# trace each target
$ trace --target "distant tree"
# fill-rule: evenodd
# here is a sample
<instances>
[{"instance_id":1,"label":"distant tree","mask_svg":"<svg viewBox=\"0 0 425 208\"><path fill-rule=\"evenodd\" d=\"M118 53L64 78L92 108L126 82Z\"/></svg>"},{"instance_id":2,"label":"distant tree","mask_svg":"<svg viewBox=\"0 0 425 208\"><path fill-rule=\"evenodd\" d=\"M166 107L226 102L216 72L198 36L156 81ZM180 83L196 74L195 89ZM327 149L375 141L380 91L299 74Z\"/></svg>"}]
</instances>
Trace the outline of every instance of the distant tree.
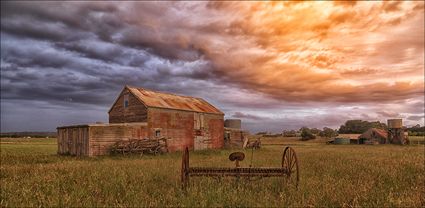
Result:
<instances>
[{"instance_id":1,"label":"distant tree","mask_svg":"<svg viewBox=\"0 0 425 208\"><path fill-rule=\"evenodd\" d=\"M334 137L338 135L337 131L334 130L330 128L326 127L325 128L324 126L323 131L322 130L319 134L319 136L324 137L325 137L329 138Z\"/></svg>"},{"instance_id":2,"label":"distant tree","mask_svg":"<svg viewBox=\"0 0 425 208\"><path fill-rule=\"evenodd\" d=\"M408 133L411 136L424 136L425 134L425 126L422 126L422 127L418 124L412 127L408 128L407 127Z\"/></svg>"},{"instance_id":3,"label":"distant tree","mask_svg":"<svg viewBox=\"0 0 425 208\"><path fill-rule=\"evenodd\" d=\"M370 128L374 128L387 130L388 128L386 124L384 123L382 123L378 121L374 122L369 122L368 127Z\"/></svg>"},{"instance_id":4,"label":"distant tree","mask_svg":"<svg viewBox=\"0 0 425 208\"><path fill-rule=\"evenodd\" d=\"M359 134L364 132L371 128L386 129L387 129L387 125L378 121L374 122L371 122L359 120L347 120L344 125L341 125L338 131L339 133L346 134Z\"/></svg>"},{"instance_id":5,"label":"distant tree","mask_svg":"<svg viewBox=\"0 0 425 208\"><path fill-rule=\"evenodd\" d=\"M321 130L317 128L314 128L310 129L311 133L315 135L319 135L321 131Z\"/></svg>"},{"instance_id":6,"label":"distant tree","mask_svg":"<svg viewBox=\"0 0 425 208\"><path fill-rule=\"evenodd\" d=\"M315 139L316 137L311 131L310 129L306 127L303 127L300 129L301 133L302 140L308 140Z\"/></svg>"},{"instance_id":7,"label":"distant tree","mask_svg":"<svg viewBox=\"0 0 425 208\"><path fill-rule=\"evenodd\" d=\"M294 130L284 130L282 134L283 134L284 137L296 137L296 133L298 133Z\"/></svg>"}]
</instances>

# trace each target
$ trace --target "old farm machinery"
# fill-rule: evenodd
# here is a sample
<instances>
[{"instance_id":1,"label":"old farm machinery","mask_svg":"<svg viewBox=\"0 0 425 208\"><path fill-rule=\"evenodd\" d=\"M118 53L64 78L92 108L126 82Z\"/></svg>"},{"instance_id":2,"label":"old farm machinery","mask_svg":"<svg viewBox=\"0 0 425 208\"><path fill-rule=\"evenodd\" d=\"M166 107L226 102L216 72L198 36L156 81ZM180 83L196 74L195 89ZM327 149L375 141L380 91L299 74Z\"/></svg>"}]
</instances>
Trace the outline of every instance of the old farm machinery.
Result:
<instances>
[{"instance_id":1,"label":"old farm machinery","mask_svg":"<svg viewBox=\"0 0 425 208\"><path fill-rule=\"evenodd\" d=\"M187 147L186 147L183 153L182 159L181 178L182 186L184 189L188 186L190 177L213 177L218 178L222 177L251 178L279 177L283 178L285 182L295 184L293 185L298 186L299 178L299 171L298 160L295 151L290 147L286 147L283 153L281 167L250 167L240 167L239 162L243 160L245 157L244 153L240 152L235 152L229 155L229 160L235 161L236 167L189 167L189 151Z\"/></svg>"}]
</instances>

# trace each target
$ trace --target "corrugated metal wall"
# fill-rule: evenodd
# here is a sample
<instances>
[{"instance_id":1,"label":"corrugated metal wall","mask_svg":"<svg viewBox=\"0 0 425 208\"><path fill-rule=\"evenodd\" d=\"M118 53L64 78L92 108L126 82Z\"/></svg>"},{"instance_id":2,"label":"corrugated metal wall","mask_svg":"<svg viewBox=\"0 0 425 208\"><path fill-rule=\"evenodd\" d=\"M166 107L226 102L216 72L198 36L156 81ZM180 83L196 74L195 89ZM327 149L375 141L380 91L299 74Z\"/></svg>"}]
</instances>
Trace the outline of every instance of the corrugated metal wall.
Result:
<instances>
[{"instance_id":1,"label":"corrugated metal wall","mask_svg":"<svg viewBox=\"0 0 425 208\"><path fill-rule=\"evenodd\" d=\"M148 120L149 138L155 138L156 131L159 131L161 136L168 139L168 149L170 152L179 151L186 147L197 150L214 148L215 149L224 147L224 142L223 138L224 134L224 124L223 115L200 113L187 111L152 108L148 108Z\"/></svg>"}]
</instances>

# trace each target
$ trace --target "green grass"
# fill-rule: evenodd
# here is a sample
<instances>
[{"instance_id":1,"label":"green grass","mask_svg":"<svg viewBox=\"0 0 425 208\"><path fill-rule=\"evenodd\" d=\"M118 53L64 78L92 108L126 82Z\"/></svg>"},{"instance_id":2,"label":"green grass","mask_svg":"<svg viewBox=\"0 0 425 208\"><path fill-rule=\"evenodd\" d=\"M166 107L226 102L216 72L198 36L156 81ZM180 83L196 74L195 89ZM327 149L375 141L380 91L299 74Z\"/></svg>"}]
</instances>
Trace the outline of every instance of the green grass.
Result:
<instances>
[{"instance_id":1,"label":"green grass","mask_svg":"<svg viewBox=\"0 0 425 208\"><path fill-rule=\"evenodd\" d=\"M180 188L181 152L157 156L108 156L93 158L80 158L56 155L57 148L54 139L13 140L1 139L1 207L32 206L91 206L125 207L132 206L175 207L223 206L232 207L271 207L294 206L300 207L311 206L376 206L380 207L399 206L418 207L425 206L424 145L401 146L393 145L328 145L318 142L302 142L295 140L286 140L282 143L291 144L297 153L300 164L300 185L298 189L282 186L282 182L278 177L249 182L244 180L201 178L191 178L191 184L186 194ZM209 151L191 152L190 166L217 166L231 167L235 165L226 158L232 150L207 150ZM254 166L280 166L283 146L267 145L254 153ZM246 151L246 159L242 162L242 166L248 166L250 161L250 151Z\"/></svg>"}]
</instances>

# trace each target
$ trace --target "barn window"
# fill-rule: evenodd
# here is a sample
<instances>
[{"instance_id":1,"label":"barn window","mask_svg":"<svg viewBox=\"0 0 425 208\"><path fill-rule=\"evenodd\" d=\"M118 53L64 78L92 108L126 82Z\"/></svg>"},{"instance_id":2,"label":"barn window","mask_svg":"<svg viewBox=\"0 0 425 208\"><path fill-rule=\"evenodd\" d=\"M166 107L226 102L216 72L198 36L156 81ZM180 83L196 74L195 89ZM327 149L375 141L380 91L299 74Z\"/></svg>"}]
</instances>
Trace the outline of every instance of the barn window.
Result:
<instances>
[{"instance_id":1,"label":"barn window","mask_svg":"<svg viewBox=\"0 0 425 208\"><path fill-rule=\"evenodd\" d=\"M124 95L124 108L127 108L129 106L128 95Z\"/></svg>"},{"instance_id":2,"label":"barn window","mask_svg":"<svg viewBox=\"0 0 425 208\"><path fill-rule=\"evenodd\" d=\"M156 130L155 133L155 137L160 137L161 135L161 134L160 130Z\"/></svg>"}]
</instances>

